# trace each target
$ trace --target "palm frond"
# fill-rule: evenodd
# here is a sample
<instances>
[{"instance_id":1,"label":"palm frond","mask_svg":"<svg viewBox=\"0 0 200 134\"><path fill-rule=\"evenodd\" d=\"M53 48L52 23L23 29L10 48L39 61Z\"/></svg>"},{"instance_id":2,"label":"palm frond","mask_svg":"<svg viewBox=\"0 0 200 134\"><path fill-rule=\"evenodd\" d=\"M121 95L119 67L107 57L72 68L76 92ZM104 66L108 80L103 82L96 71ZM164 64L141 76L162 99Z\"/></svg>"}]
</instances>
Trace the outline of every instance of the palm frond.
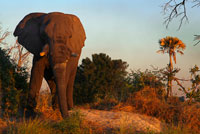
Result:
<instances>
[{"instance_id":1,"label":"palm frond","mask_svg":"<svg viewBox=\"0 0 200 134\"><path fill-rule=\"evenodd\" d=\"M164 54L166 52L163 50L159 50L155 52L160 53Z\"/></svg>"},{"instance_id":2,"label":"palm frond","mask_svg":"<svg viewBox=\"0 0 200 134\"><path fill-rule=\"evenodd\" d=\"M200 44L200 41L199 41L193 45L196 46L199 42Z\"/></svg>"},{"instance_id":3,"label":"palm frond","mask_svg":"<svg viewBox=\"0 0 200 134\"><path fill-rule=\"evenodd\" d=\"M176 51L182 55L185 54L180 50L178 50Z\"/></svg>"},{"instance_id":4,"label":"palm frond","mask_svg":"<svg viewBox=\"0 0 200 134\"><path fill-rule=\"evenodd\" d=\"M200 40L200 35L193 35L195 36L194 39L195 40Z\"/></svg>"}]
</instances>

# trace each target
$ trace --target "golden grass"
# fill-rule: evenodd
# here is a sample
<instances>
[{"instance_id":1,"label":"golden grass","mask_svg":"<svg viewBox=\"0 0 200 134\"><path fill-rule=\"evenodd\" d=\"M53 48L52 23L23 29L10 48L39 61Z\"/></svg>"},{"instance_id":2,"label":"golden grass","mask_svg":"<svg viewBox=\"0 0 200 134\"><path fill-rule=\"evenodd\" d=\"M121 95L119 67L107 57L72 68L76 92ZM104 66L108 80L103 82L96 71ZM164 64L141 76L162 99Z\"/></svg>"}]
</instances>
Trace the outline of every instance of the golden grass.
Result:
<instances>
[{"instance_id":1,"label":"golden grass","mask_svg":"<svg viewBox=\"0 0 200 134\"><path fill-rule=\"evenodd\" d=\"M136 111L140 113L155 117L177 127L178 128L183 128L183 127L190 130L195 133L195 132L200 133L200 103L191 104L191 105L186 102L180 102L178 98L176 97L172 97L170 98L166 101L158 96L154 89L147 87L142 90L136 93L132 96L130 97L128 101L129 105L132 104ZM179 129L180 131L183 129Z\"/></svg>"},{"instance_id":2,"label":"golden grass","mask_svg":"<svg viewBox=\"0 0 200 134\"><path fill-rule=\"evenodd\" d=\"M53 121L58 121L62 120L62 117L60 112L59 109L53 110L52 106L51 105L51 94L47 91L43 91L40 95L38 99L38 103L37 104L36 110L39 114L39 117L43 119L47 119Z\"/></svg>"}]
</instances>

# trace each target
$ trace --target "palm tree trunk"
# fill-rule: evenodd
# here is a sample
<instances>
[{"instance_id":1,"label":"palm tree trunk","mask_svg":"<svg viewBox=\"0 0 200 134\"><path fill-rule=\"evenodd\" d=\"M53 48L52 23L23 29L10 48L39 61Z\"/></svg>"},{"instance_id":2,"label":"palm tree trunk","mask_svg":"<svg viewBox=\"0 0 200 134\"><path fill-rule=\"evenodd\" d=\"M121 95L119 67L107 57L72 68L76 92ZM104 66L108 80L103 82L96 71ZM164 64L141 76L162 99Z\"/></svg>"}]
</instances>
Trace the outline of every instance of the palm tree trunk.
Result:
<instances>
[{"instance_id":1,"label":"palm tree trunk","mask_svg":"<svg viewBox=\"0 0 200 134\"><path fill-rule=\"evenodd\" d=\"M172 52L169 52L169 60L170 58L169 65L169 69L168 82L167 96L167 97L172 96L172 72L173 68L172 57Z\"/></svg>"}]
</instances>

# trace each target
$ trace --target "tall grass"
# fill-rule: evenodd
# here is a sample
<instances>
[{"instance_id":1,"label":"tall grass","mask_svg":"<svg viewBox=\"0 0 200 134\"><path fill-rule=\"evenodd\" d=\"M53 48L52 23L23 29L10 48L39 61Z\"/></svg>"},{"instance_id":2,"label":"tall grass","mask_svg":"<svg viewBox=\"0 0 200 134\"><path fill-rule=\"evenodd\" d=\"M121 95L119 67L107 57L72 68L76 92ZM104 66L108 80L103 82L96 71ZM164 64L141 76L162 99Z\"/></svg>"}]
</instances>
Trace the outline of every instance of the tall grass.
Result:
<instances>
[{"instance_id":1,"label":"tall grass","mask_svg":"<svg viewBox=\"0 0 200 134\"><path fill-rule=\"evenodd\" d=\"M44 121L39 119L35 119L33 120L29 120L25 121L25 120L21 122L15 122L12 124L8 124L8 127L7 134L53 134L52 131L53 133L52 129L47 121Z\"/></svg>"},{"instance_id":2,"label":"tall grass","mask_svg":"<svg viewBox=\"0 0 200 134\"><path fill-rule=\"evenodd\" d=\"M84 126L82 117L79 111L75 110L70 114L69 118L55 122L50 121L46 119L47 120L43 120L39 118L38 118L31 120L25 120L8 124L7 131L4 133L9 134L88 134L92 131L86 126Z\"/></svg>"}]
</instances>

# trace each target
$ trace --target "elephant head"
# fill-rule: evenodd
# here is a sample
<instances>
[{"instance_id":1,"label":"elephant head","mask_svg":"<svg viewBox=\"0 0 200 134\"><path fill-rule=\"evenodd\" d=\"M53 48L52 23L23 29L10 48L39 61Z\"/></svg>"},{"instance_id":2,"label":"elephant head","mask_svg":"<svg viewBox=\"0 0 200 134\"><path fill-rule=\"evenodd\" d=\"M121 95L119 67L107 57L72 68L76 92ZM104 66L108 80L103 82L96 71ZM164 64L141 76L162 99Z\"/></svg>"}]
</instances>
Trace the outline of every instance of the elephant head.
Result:
<instances>
[{"instance_id":1,"label":"elephant head","mask_svg":"<svg viewBox=\"0 0 200 134\"><path fill-rule=\"evenodd\" d=\"M67 100L66 96L69 85L73 86L73 84L69 83L70 79L75 79L69 76L72 75L72 71L76 70L77 66L77 62L80 56L82 47L84 46L84 42L86 38L85 32L83 27L78 17L74 15L57 12L51 13L32 13L24 17L19 23L16 28L13 35L18 37L18 42L26 48L30 52L36 57L45 56L48 52L48 60L52 69L53 74L55 78L56 88L58 93L58 97L60 109L63 117L66 117L68 114ZM74 58L77 60L75 64L73 62ZM74 83L74 80L70 81Z\"/></svg>"}]
</instances>

